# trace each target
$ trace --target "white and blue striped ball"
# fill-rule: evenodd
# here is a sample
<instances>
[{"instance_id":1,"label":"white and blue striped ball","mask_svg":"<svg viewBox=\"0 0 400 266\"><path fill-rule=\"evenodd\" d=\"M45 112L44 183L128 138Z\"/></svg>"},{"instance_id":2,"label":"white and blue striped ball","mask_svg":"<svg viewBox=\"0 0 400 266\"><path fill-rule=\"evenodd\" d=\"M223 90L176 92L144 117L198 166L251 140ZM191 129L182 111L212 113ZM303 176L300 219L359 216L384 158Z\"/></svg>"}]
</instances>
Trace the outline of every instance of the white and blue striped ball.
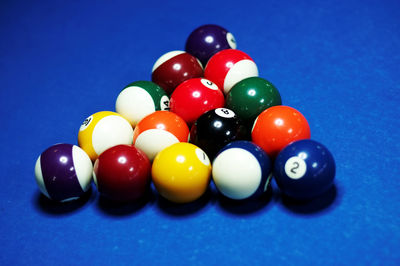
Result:
<instances>
[{"instance_id":1,"label":"white and blue striped ball","mask_svg":"<svg viewBox=\"0 0 400 266\"><path fill-rule=\"evenodd\" d=\"M218 154L215 158L212 165L212 177L215 184L220 193L231 199L240 200L247 199L253 197L257 197L264 193L267 189L269 182L271 170L271 163L267 154L257 145L249 141L234 141L225 146Z\"/></svg>"}]
</instances>

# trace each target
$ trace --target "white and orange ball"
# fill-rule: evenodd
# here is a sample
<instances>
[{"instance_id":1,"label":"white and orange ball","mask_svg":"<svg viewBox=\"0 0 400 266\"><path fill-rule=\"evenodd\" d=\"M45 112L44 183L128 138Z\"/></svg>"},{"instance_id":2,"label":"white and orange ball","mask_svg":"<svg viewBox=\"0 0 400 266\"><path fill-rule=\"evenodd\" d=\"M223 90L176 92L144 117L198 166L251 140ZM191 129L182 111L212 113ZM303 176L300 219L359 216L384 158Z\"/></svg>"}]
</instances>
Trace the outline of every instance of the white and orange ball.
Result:
<instances>
[{"instance_id":1,"label":"white and orange ball","mask_svg":"<svg viewBox=\"0 0 400 266\"><path fill-rule=\"evenodd\" d=\"M258 70L257 66L251 57L242 51L235 49L227 49L219 52L212 56L208 62L205 68L204 73L204 77L210 80L216 84L226 94L230 91L233 86L240 81L246 78L258 76Z\"/></svg>"},{"instance_id":2,"label":"white and orange ball","mask_svg":"<svg viewBox=\"0 0 400 266\"><path fill-rule=\"evenodd\" d=\"M79 130L78 137L78 144L89 156L92 161L96 160L101 153L107 149L120 144L132 144L133 134L133 129L129 121L119 114L111 111L102 111L94 114L85 119Z\"/></svg>"},{"instance_id":3,"label":"white and orange ball","mask_svg":"<svg viewBox=\"0 0 400 266\"><path fill-rule=\"evenodd\" d=\"M171 145L180 142L188 142L189 129L185 121L181 117L174 113L167 111L157 111L142 119L136 126L134 130L133 143L136 147L144 151L150 160L154 159L158 152Z\"/></svg>"}]
</instances>

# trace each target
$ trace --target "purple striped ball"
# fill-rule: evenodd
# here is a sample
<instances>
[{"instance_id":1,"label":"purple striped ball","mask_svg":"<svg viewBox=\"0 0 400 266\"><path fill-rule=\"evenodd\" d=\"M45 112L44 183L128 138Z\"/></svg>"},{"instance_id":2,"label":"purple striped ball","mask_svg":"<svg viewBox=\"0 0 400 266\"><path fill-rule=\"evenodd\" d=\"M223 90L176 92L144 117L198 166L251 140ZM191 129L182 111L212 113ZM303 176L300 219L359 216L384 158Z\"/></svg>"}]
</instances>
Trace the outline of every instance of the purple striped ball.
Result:
<instances>
[{"instance_id":1,"label":"purple striped ball","mask_svg":"<svg viewBox=\"0 0 400 266\"><path fill-rule=\"evenodd\" d=\"M35 167L35 177L40 190L44 195L53 200L63 202L74 200L82 196L85 192L89 190L92 178L93 166L89 157L79 146L68 144L55 144L44 151L37 159Z\"/></svg>"}]
</instances>

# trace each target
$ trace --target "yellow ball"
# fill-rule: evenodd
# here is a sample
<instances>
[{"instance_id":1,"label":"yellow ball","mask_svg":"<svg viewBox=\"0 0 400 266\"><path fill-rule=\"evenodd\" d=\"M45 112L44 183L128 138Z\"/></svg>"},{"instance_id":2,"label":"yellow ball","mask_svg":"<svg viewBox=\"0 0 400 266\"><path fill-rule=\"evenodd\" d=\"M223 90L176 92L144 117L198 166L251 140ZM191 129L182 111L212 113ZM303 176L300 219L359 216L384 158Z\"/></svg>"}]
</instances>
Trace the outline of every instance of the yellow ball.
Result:
<instances>
[{"instance_id":1,"label":"yellow ball","mask_svg":"<svg viewBox=\"0 0 400 266\"><path fill-rule=\"evenodd\" d=\"M96 160L101 153L107 149L120 144L132 144L133 140L133 129L129 121L117 113L109 111L102 111L94 114L85 119L79 130L78 137L78 144L89 156L92 161Z\"/></svg>"},{"instance_id":2,"label":"yellow ball","mask_svg":"<svg viewBox=\"0 0 400 266\"><path fill-rule=\"evenodd\" d=\"M152 169L152 179L155 186L160 195L169 200L176 203L187 203L196 200L204 194L210 182L211 168L210 160L209 159L205 152L193 144L181 142L172 145L164 149L158 153L153 162Z\"/></svg>"}]
</instances>

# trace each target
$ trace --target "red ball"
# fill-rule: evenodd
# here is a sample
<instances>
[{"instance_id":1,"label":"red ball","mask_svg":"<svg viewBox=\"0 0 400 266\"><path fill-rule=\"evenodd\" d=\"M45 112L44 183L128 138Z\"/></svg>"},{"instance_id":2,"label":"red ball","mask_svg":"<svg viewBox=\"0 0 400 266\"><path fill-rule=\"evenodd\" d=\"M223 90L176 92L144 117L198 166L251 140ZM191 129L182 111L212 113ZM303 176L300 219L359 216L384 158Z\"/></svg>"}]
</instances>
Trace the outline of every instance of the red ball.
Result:
<instances>
[{"instance_id":1,"label":"red ball","mask_svg":"<svg viewBox=\"0 0 400 266\"><path fill-rule=\"evenodd\" d=\"M251 57L245 53L239 50L235 49L227 49L219 52L212 56L208 62L205 68L204 73L204 77L208 79L217 84L217 85L226 95L235 84L244 79L250 77L258 76L258 69L255 63Z\"/></svg>"},{"instance_id":2,"label":"red ball","mask_svg":"<svg viewBox=\"0 0 400 266\"><path fill-rule=\"evenodd\" d=\"M161 56L155 63L152 70L152 81L159 85L165 90L167 94L171 94L176 87L183 82L189 79L203 76L203 68L199 60L190 54L183 51L171 51Z\"/></svg>"},{"instance_id":3,"label":"red ball","mask_svg":"<svg viewBox=\"0 0 400 266\"><path fill-rule=\"evenodd\" d=\"M186 81L179 85L174 91L171 96L170 103L170 111L171 111L177 114L186 121L189 125L194 123L202 114L210 110L223 107L225 103L224 95L215 83L203 78L195 78Z\"/></svg>"},{"instance_id":4,"label":"red ball","mask_svg":"<svg viewBox=\"0 0 400 266\"><path fill-rule=\"evenodd\" d=\"M271 158L275 158L281 150L287 146L291 142L303 139L310 139L310 127L305 117L297 110L288 106L273 106L263 111L255 120L251 134L253 142L261 147Z\"/></svg>"},{"instance_id":5,"label":"red ball","mask_svg":"<svg viewBox=\"0 0 400 266\"><path fill-rule=\"evenodd\" d=\"M102 196L114 201L121 201L123 202L136 200L143 196L148 188L150 183L151 165L149 160L143 152L135 147L130 145L117 145L101 153L94 165L94 180L98 190Z\"/></svg>"}]
</instances>

